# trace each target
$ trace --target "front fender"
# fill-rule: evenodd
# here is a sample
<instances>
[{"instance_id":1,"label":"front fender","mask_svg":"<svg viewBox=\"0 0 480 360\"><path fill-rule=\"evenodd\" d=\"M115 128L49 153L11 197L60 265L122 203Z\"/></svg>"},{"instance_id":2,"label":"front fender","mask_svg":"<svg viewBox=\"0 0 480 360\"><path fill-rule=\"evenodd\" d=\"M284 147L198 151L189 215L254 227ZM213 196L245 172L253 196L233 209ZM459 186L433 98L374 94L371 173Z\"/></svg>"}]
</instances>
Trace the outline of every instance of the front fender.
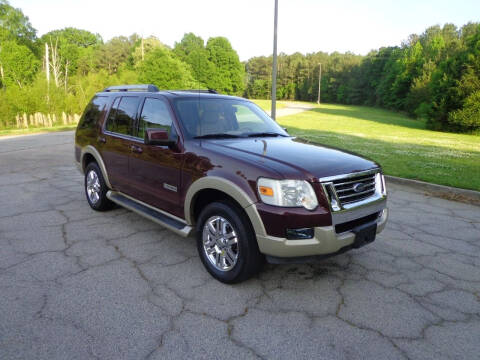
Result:
<instances>
[{"instance_id":1,"label":"front fender","mask_svg":"<svg viewBox=\"0 0 480 360\"><path fill-rule=\"evenodd\" d=\"M264 226L253 200L239 186L232 182L223 178L215 176L207 176L199 179L192 183L186 194L184 205L185 219L188 225L192 225L193 221L192 217L193 213L192 205L195 195L200 191L204 189L214 189L223 192L232 198L243 208L250 220L256 234L266 234Z\"/></svg>"}]
</instances>

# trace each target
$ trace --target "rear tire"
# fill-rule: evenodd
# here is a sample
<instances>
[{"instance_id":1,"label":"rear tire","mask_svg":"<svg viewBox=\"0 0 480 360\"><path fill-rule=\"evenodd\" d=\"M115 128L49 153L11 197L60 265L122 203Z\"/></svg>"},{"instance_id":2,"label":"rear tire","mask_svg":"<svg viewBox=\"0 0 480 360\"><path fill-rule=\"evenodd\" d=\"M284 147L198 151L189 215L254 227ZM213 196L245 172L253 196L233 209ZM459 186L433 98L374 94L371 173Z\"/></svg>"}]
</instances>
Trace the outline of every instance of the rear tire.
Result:
<instances>
[{"instance_id":1,"label":"rear tire","mask_svg":"<svg viewBox=\"0 0 480 360\"><path fill-rule=\"evenodd\" d=\"M249 220L242 210L230 202L224 201L209 204L202 210L198 219L196 228L197 242L197 248L202 262L209 273L218 280L224 283L236 283L247 280L259 272L264 262L264 257L259 251L258 244L253 229Z\"/></svg>"},{"instance_id":2,"label":"rear tire","mask_svg":"<svg viewBox=\"0 0 480 360\"><path fill-rule=\"evenodd\" d=\"M110 209L113 207L113 203L108 199L106 195L109 189L108 188L103 177L103 175L99 167L96 162L92 162L87 165L85 172L85 178L84 182L86 198L91 208L97 211L105 211Z\"/></svg>"}]
</instances>

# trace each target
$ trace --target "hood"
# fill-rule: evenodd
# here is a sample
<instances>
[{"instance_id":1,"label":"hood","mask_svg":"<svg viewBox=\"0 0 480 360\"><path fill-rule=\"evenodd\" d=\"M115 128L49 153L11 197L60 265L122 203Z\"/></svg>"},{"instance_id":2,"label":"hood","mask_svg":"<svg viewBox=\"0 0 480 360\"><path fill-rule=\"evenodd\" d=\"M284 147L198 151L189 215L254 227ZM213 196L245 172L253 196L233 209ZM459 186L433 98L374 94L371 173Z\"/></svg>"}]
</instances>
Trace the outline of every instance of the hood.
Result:
<instances>
[{"instance_id":1,"label":"hood","mask_svg":"<svg viewBox=\"0 0 480 360\"><path fill-rule=\"evenodd\" d=\"M260 165L266 166L278 172L280 176L287 178L292 176L309 179L314 182L321 178L379 168L378 164L373 161L363 158L358 155L329 147L304 143L298 139L290 137L274 138L266 137L264 138L252 138L209 140L203 141L202 146L227 154L230 152L232 156L241 157L250 162L256 162Z\"/></svg>"}]
</instances>

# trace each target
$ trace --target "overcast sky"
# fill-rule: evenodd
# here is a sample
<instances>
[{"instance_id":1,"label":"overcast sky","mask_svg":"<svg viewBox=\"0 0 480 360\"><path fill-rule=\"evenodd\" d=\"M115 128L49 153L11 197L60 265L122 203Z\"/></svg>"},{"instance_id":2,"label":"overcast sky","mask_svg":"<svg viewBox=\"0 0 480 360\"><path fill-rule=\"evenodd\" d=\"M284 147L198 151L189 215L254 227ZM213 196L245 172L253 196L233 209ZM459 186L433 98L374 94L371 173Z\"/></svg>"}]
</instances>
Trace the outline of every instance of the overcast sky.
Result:
<instances>
[{"instance_id":1,"label":"overcast sky","mask_svg":"<svg viewBox=\"0 0 480 360\"><path fill-rule=\"evenodd\" d=\"M11 5L21 8L41 35L51 30L72 26L98 33L106 40L118 35L129 35L135 32L144 36L155 35L164 43L171 46L187 32L193 32L206 40L212 36L224 36L228 38L242 61L254 56L272 54L274 0L246 0L242 1L224 0L140 0L132 1L110 0L10 0ZM480 0L357 0L337 0L333 1L311 0L279 0L278 50L289 54L298 51L304 53L320 51L330 52L337 51L341 52L350 51L361 55L383 46L398 45L412 33L422 33L427 26L450 22L460 26L470 21L480 21Z\"/></svg>"}]
</instances>

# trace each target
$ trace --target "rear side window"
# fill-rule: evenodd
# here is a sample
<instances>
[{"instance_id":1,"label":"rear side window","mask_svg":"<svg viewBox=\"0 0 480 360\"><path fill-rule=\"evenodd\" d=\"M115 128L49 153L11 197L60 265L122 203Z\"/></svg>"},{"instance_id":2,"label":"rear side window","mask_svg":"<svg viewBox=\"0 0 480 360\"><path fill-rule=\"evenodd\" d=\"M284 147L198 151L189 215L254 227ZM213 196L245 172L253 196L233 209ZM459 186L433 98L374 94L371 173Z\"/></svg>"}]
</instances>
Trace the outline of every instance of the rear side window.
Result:
<instances>
[{"instance_id":1,"label":"rear side window","mask_svg":"<svg viewBox=\"0 0 480 360\"><path fill-rule=\"evenodd\" d=\"M79 128L86 128L94 126L100 118L105 108L108 101L108 97L104 96L95 96L87 106L79 122Z\"/></svg>"},{"instance_id":2,"label":"rear side window","mask_svg":"<svg viewBox=\"0 0 480 360\"><path fill-rule=\"evenodd\" d=\"M172 124L172 118L166 103L160 99L152 98L146 98L143 107L140 119L138 133L138 137L143 139L145 134L145 129L152 128L157 128L167 130L169 135Z\"/></svg>"},{"instance_id":3,"label":"rear side window","mask_svg":"<svg viewBox=\"0 0 480 360\"><path fill-rule=\"evenodd\" d=\"M133 128L139 101L139 97L127 96L129 97L122 97L116 98L114 102L106 123L106 130L108 131L125 135L133 135Z\"/></svg>"}]
</instances>

